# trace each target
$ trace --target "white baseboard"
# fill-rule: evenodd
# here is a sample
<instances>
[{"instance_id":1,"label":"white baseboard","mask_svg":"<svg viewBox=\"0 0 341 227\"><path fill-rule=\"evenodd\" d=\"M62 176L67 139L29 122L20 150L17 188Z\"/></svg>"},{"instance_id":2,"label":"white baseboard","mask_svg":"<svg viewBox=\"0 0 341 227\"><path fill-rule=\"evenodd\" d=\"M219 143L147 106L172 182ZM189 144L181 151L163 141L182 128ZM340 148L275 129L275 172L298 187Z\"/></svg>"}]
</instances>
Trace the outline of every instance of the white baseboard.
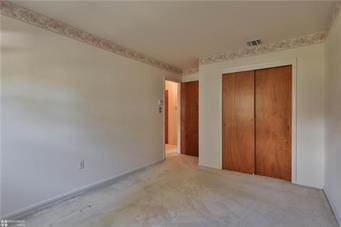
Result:
<instances>
[{"instance_id":1,"label":"white baseboard","mask_svg":"<svg viewBox=\"0 0 341 227\"><path fill-rule=\"evenodd\" d=\"M131 171L126 172L112 178L100 181L90 185L85 186L59 196L53 198L25 208L21 210L8 214L6 214L2 217L0 219L5 220L23 220L27 217L36 213L42 210L49 208L65 201L76 197L88 192L110 185L127 176L157 164L162 162L164 160L158 160L160 161L153 162L144 166L135 169Z\"/></svg>"},{"instance_id":2,"label":"white baseboard","mask_svg":"<svg viewBox=\"0 0 341 227\"><path fill-rule=\"evenodd\" d=\"M323 191L327 201L329 204L333 213L334 213L334 215L340 227L341 227L341 217L339 217L337 212L336 207L332 200L330 199L331 197L329 195L328 191L325 189L321 190Z\"/></svg>"}]
</instances>

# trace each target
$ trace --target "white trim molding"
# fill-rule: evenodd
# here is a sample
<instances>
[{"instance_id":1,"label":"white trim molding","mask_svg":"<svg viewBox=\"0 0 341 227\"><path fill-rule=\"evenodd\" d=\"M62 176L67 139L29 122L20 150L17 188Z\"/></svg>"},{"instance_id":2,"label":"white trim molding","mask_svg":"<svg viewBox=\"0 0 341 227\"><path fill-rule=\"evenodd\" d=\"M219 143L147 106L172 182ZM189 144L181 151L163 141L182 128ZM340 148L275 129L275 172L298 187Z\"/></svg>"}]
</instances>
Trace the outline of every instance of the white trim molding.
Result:
<instances>
[{"instance_id":1,"label":"white trim molding","mask_svg":"<svg viewBox=\"0 0 341 227\"><path fill-rule=\"evenodd\" d=\"M326 201L330 207L331 210L334 215L335 218L340 227L341 227L341 216L340 218L337 214L337 210L335 204L334 205L333 200L329 199L331 198L329 193L327 189L324 187L322 190L322 191L324 194Z\"/></svg>"},{"instance_id":2,"label":"white trim molding","mask_svg":"<svg viewBox=\"0 0 341 227\"><path fill-rule=\"evenodd\" d=\"M256 47L246 48L241 49L237 52L223 53L199 58L199 64L202 65L231 60L238 58L257 55L278 51L302 47L321 43L325 41L327 34L326 30L318 32L290 39L280 41L262 45Z\"/></svg>"},{"instance_id":3,"label":"white trim molding","mask_svg":"<svg viewBox=\"0 0 341 227\"><path fill-rule=\"evenodd\" d=\"M143 166L130 171L125 172L116 176L82 187L66 193L62 195L55 197L33 205L25 208L16 212L0 217L0 219L6 220L23 220L30 216L35 214L41 211L59 204L68 200L74 199L74 198L96 190L102 188L115 184L118 181L154 166L160 164L164 160L158 160Z\"/></svg>"},{"instance_id":4,"label":"white trim molding","mask_svg":"<svg viewBox=\"0 0 341 227\"><path fill-rule=\"evenodd\" d=\"M77 28L61 21L56 20L26 8L25 8L6 0L0 0L0 5L1 15L13 18L21 21L41 28L67 37L102 49L113 53L119 55L156 67L176 74L182 74L182 69L164 62L160 61L156 59L137 52L117 44L111 41L90 33Z\"/></svg>"}]
</instances>

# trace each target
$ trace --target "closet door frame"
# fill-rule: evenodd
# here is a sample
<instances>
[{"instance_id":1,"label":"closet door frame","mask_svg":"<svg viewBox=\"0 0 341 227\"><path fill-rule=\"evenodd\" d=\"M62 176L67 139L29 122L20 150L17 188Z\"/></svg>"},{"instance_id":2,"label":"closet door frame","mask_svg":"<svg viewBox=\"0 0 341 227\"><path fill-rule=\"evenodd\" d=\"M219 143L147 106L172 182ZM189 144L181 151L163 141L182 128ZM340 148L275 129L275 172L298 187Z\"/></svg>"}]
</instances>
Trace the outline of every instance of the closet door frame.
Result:
<instances>
[{"instance_id":1,"label":"closet door frame","mask_svg":"<svg viewBox=\"0 0 341 227\"><path fill-rule=\"evenodd\" d=\"M252 64L246 64L242 66L234 66L225 68L222 70L219 82L220 91L220 117L223 123L222 104L222 92L223 92L222 88L223 74L236 72L256 70L277 67L286 66L291 65L292 69L292 75L291 73L292 79L292 130L291 135L292 139L291 154L292 163L291 164L291 182L295 184L297 181L297 134L296 130L297 126L296 121L296 95L297 91L296 87L297 83L297 58L292 58L290 59L286 59L268 62ZM223 131L223 127L221 123L220 133L223 144L223 137L222 139ZM223 146L221 143L221 159L223 155ZM222 164L223 159L220 163Z\"/></svg>"}]
</instances>

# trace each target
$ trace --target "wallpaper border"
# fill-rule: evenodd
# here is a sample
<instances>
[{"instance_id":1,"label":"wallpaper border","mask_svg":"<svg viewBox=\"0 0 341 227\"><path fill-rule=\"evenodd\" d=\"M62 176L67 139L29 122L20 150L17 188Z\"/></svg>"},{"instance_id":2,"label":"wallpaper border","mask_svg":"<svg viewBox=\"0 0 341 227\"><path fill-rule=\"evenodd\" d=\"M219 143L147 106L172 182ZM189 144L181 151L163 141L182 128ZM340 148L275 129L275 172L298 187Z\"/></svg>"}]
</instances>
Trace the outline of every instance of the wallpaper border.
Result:
<instances>
[{"instance_id":1,"label":"wallpaper border","mask_svg":"<svg viewBox=\"0 0 341 227\"><path fill-rule=\"evenodd\" d=\"M199 65L202 65L231 60L238 58L257 55L273 52L296 48L322 43L326 40L328 32L333 24L336 18L340 12L341 6L341 1L339 0L334 3L329 24L328 31L322 31L310 34L308 34L294 38L280 41L249 48L250 47L243 48L235 52L228 52L216 54L205 56L199 58Z\"/></svg>"},{"instance_id":2,"label":"wallpaper border","mask_svg":"<svg viewBox=\"0 0 341 227\"><path fill-rule=\"evenodd\" d=\"M197 67L192 68L184 69L182 74L183 76L193 74L198 72L199 70L199 68Z\"/></svg>"},{"instance_id":3,"label":"wallpaper border","mask_svg":"<svg viewBox=\"0 0 341 227\"><path fill-rule=\"evenodd\" d=\"M231 60L238 58L257 55L273 52L285 50L302 47L321 43L325 41L327 35L327 31L323 31L305 35L294 38L271 43L262 45L256 47L246 48L240 49L239 51L227 53L222 53L199 58L199 64L202 65Z\"/></svg>"},{"instance_id":4,"label":"wallpaper border","mask_svg":"<svg viewBox=\"0 0 341 227\"><path fill-rule=\"evenodd\" d=\"M115 43L111 41L90 33L77 28L61 21L56 20L26 8L25 8L6 0L0 0L0 6L1 14L8 17L16 19L21 21L41 28L82 42L113 53L119 55L144 63L148 64L155 67L177 74L182 74L182 69L164 62L158 60L122 46Z\"/></svg>"},{"instance_id":5,"label":"wallpaper border","mask_svg":"<svg viewBox=\"0 0 341 227\"><path fill-rule=\"evenodd\" d=\"M334 3L332 11L329 25L329 30L332 27L336 19L336 18L340 12L341 6L341 2L340 0Z\"/></svg>"},{"instance_id":6,"label":"wallpaper border","mask_svg":"<svg viewBox=\"0 0 341 227\"><path fill-rule=\"evenodd\" d=\"M198 68L182 69L130 49L117 44L111 41L82 30L63 22L54 19L18 5L6 0L0 0L0 6L1 14L41 28L82 42L113 53L119 55L177 74L186 75L198 72ZM302 47L324 42L327 36L327 30L305 35L290 39L262 45L257 47L243 48L235 52L227 52L215 54L207 56L199 57L199 65L202 65L231 60L238 58L257 55L284 50ZM341 1L335 2L331 16L329 27L330 28L335 20L340 11L341 5Z\"/></svg>"}]
</instances>

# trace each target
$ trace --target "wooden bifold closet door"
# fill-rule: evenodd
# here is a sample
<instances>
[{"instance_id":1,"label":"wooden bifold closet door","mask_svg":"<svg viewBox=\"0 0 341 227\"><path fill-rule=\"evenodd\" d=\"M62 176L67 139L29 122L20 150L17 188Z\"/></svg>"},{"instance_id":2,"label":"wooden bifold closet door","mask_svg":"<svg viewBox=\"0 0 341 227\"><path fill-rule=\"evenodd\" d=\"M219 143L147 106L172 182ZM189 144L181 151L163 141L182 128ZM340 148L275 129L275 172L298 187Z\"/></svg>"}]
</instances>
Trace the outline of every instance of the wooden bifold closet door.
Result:
<instances>
[{"instance_id":1,"label":"wooden bifold closet door","mask_svg":"<svg viewBox=\"0 0 341 227\"><path fill-rule=\"evenodd\" d=\"M255 112L256 120L255 134L256 150L256 174L279 178L291 181L291 130L292 115L291 70L291 66L283 66L285 67L280 67L258 70L255 73L255 93L256 107Z\"/></svg>"},{"instance_id":2,"label":"wooden bifold closet door","mask_svg":"<svg viewBox=\"0 0 341 227\"><path fill-rule=\"evenodd\" d=\"M248 71L246 72L240 72L227 74L223 76L223 152L223 168L236 171L248 173L254 173L255 169L254 162L255 164L255 159L254 148L255 150L254 137L254 71Z\"/></svg>"},{"instance_id":3,"label":"wooden bifold closet door","mask_svg":"<svg viewBox=\"0 0 341 227\"><path fill-rule=\"evenodd\" d=\"M284 66L272 68L243 72L224 74L223 78L223 168L236 171L284 179L290 181L291 179L291 134L292 128L291 124L292 120L292 71L291 66Z\"/></svg>"}]
</instances>

